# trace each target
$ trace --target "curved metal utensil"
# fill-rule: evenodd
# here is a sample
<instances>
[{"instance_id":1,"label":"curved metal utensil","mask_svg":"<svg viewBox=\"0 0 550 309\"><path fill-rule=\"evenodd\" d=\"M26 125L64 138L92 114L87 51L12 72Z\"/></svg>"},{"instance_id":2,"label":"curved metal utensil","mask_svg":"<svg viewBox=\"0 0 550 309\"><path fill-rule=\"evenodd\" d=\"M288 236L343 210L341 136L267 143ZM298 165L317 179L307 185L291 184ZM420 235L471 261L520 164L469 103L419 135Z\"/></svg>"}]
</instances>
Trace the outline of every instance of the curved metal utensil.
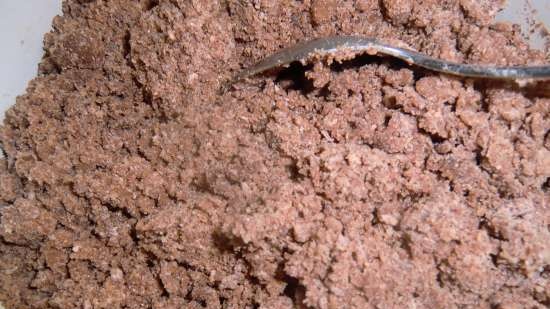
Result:
<instances>
[{"instance_id":1,"label":"curved metal utensil","mask_svg":"<svg viewBox=\"0 0 550 309\"><path fill-rule=\"evenodd\" d=\"M550 65L538 66L511 66L501 67L486 65L466 64L456 63L434 58L414 51L385 44L375 39L356 36L334 36L303 42L282 50L268 57L251 67L244 70L237 75L236 80L252 76L261 72L297 61L304 61L315 55L328 55L340 52L374 53L386 55L401 59L412 65L416 65L430 70L459 76L490 79L508 79L512 80L531 79L550 79Z\"/></svg>"}]
</instances>

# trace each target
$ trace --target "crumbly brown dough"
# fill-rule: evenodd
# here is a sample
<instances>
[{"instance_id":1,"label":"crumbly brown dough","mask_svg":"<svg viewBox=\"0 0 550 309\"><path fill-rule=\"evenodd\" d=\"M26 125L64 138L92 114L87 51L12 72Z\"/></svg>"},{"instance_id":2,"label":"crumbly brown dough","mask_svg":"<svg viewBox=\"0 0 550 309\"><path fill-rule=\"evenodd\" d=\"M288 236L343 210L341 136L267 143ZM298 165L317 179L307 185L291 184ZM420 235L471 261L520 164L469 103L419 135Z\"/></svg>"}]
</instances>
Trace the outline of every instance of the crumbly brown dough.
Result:
<instances>
[{"instance_id":1,"label":"crumbly brown dough","mask_svg":"<svg viewBox=\"0 0 550 309\"><path fill-rule=\"evenodd\" d=\"M357 34L399 42L436 57L457 61L502 64L546 63L545 53L530 49L513 27L491 22L502 0L271 1L165 0L66 0L63 17L54 19L54 30L45 37L46 56L40 66L40 73L6 116L0 137L7 158L0 162L0 301L10 308L433 308L548 308L550 304L550 99L546 82L524 89L508 83L465 80L425 71L388 58L362 56L342 63L299 65L241 82L225 92L219 90L238 70L283 47L299 41L330 34Z\"/></svg>"}]
</instances>

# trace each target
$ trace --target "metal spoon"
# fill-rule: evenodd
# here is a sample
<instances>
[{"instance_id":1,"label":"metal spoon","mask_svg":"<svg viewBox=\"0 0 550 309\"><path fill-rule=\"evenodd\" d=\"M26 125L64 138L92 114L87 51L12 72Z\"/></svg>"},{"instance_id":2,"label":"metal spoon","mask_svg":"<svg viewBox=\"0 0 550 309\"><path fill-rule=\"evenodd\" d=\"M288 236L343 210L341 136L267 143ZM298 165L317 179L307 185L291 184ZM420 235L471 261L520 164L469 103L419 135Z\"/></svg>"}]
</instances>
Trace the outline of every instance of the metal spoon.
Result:
<instances>
[{"instance_id":1,"label":"metal spoon","mask_svg":"<svg viewBox=\"0 0 550 309\"><path fill-rule=\"evenodd\" d=\"M414 51L385 44L375 39L356 36L331 36L333 37L320 38L304 42L282 50L262 60L253 66L242 71L236 77L237 81L280 66L287 65L296 61L303 61L315 55L330 55L338 52L349 51L359 53L366 52L370 54L376 53L390 56L401 59L410 64L419 66L430 70L459 76L468 77L490 79L523 80L529 80L550 79L550 65L536 66L507 66L501 67L488 65L466 64L456 63L434 58Z\"/></svg>"}]
</instances>

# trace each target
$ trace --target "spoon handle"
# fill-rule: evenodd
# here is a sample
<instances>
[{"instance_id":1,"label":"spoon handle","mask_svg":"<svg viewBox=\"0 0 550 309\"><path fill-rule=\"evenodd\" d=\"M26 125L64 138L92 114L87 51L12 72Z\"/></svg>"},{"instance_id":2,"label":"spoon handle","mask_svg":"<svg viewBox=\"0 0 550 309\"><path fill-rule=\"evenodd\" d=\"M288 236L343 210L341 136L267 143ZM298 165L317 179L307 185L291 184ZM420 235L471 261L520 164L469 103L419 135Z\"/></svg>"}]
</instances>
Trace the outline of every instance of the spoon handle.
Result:
<instances>
[{"instance_id":1,"label":"spoon handle","mask_svg":"<svg viewBox=\"0 0 550 309\"><path fill-rule=\"evenodd\" d=\"M381 54L398 58L412 65L416 65L431 70L458 76L489 79L507 79L511 80L528 79L550 79L550 65L536 66L498 66L456 63L435 58L410 50L385 44L375 39L356 36L332 36L299 43L293 46L282 50L262 60L251 67L244 70L236 76L236 80L240 80L280 66L287 65L293 62L306 60L314 55L328 55L343 51L350 51L360 53L367 52L371 54Z\"/></svg>"}]
</instances>

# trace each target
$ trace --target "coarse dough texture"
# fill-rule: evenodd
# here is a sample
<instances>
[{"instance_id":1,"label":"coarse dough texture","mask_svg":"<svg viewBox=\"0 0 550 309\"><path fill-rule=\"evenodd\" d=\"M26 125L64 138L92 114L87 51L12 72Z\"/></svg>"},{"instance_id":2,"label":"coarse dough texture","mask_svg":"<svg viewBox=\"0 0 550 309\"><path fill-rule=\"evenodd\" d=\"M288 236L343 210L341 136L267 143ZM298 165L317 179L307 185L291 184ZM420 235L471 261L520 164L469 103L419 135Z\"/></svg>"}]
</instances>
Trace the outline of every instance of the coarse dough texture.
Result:
<instances>
[{"instance_id":1,"label":"coarse dough texture","mask_svg":"<svg viewBox=\"0 0 550 309\"><path fill-rule=\"evenodd\" d=\"M240 69L281 48L310 38L338 34L357 34L401 43L430 55L454 61L506 65L548 63L548 55L529 48L515 27L492 22L502 0L353 0L253 0L65 0L63 17L54 19L54 30L45 37L45 53L39 75L8 113L0 132L0 142L7 156L0 163L0 300L8 309L23 308L368 308L548 308L550 304L550 99L547 82L525 89L509 83L465 80L410 67L398 61L366 55L341 63L317 62L308 66L298 65L239 83L223 93L222 87Z\"/></svg>"}]
</instances>

